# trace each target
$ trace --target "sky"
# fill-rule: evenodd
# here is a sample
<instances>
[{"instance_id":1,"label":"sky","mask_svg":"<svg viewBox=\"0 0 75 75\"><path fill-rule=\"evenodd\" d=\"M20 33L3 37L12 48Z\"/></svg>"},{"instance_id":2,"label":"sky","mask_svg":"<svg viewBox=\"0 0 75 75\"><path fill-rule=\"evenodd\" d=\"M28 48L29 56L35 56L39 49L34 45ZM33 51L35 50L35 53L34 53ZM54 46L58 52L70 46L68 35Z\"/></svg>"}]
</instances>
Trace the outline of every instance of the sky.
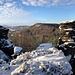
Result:
<instances>
[{"instance_id":1,"label":"sky","mask_svg":"<svg viewBox=\"0 0 75 75\"><path fill-rule=\"evenodd\" d=\"M8 26L13 25L32 25L36 23L59 23L65 21L71 20L75 20L75 0L0 0L0 25L10 25Z\"/></svg>"}]
</instances>

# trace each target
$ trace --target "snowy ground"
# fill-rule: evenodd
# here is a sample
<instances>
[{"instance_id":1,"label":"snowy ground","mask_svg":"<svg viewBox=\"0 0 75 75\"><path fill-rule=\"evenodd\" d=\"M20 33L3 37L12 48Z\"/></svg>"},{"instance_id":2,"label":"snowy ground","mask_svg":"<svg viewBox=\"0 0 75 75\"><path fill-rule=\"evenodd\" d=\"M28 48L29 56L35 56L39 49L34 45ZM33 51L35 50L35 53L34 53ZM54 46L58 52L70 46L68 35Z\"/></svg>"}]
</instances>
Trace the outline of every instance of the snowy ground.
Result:
<instances>
[{"instance_id":1,"label":"snowy ground","mask_svg":"<svg viewBox=\"0 0 75 75\"><path fill-rule=\"evenodd\" d=\"M37 49L31 52L27 52L20 55L15 59L10 62L10 65L5 62L6 61L0 60L0 75L71 75L72 73L71 69L72 70L71 66L64 55L62 51L60 51L57 49L52 46L54 45L50 45L50 47L48 46L49 47L45 46L44 48L44 45L42 49L40 46L38 50L38 48L35 48Z\"/></svg>"}]
</instances>

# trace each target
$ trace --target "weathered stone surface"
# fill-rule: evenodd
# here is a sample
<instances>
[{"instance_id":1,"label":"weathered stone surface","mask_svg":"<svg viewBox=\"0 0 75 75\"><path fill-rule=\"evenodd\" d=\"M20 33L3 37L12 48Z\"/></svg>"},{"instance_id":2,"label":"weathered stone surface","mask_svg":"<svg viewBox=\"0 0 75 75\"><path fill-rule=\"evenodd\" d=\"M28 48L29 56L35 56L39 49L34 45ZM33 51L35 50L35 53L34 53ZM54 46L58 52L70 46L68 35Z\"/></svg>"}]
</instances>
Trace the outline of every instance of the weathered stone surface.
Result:
<instances>
[{"instance_id":1,"label":"weathered stone surface","mask_svg":"<svg viewBox=\"0 0 75 75\"><path fill-rule=\"evenodd\" d=\"M2 38L8 39L7 35L9 30L10 29L5 28L2 26L0 26L0 38L4 39Z\"/></svg>"},{"instance_id":2,"label":"weathered stone surface","mask_svg":"<svg viewBox=\"0 0 75 75\"><path fill-rule=\"evenodd\" d=\"M0 50L1 50L7 55L8 55L10 58L13 53L14 53L13 48L14 50L14 45L12 44L10 38L9 40L7 35L9 30L10 29L5 28L2 26L0 26Z\"/></svg>"},{"instance_id":3,"label":"weathered stone surface","mask_svg":"<svg viewBox=\"0 0 75 75\"><path fill-rule=\"evenodd\" d=\"M75 36L74 38L75 34L75 21L71 21L73 22L69 22L61 23L59 27L60 29L60 34L59 45L59 49L61 49L65 52L65 56L67 54L73 54L71 55L75 54L75 49L74 51L75 47ZM65 51L65 49L66 49L66 50Z\"/></svg>"},{"instance_id":4,"label":"weathered stone surface","mask_svg":"<svg viewBox=\"0 0 75 75\"><path fill-rule=\"evenodd\" d=\"M71 55L71 57L70 61L69 61L72 67L73 75L75 75L75 21L68 22L68 21L64 23L61 23L59 27L60 31L60 33L59 44L58 49L63 51L66 56Z\"/></svg>"}]
</instances>

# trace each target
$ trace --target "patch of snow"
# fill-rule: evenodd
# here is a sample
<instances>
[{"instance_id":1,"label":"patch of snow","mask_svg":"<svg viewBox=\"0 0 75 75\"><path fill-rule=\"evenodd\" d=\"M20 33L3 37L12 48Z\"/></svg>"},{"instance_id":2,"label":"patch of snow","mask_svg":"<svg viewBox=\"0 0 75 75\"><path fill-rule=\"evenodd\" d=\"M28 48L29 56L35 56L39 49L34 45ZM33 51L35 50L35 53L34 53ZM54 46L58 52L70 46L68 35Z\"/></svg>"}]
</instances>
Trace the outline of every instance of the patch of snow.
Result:
<instances>
[{"instance_id":1,"label":"patch of snow","mask_svg":"<svg viewBox=\"0 0 75 75\"><path fill-rule=\"evenodd\" d=\"M75 20L71 20L69 21L64 21L60 23L66 23L75 22Z\"/></svg>"},{"instance_id":2,"label":"patch of snow","mask_svg":"<svg viewBox=\"0 0 75 75\"><path fill-rule=\"evenodd\" d=\"M71 28L67 29L63 29L67 31L69 30L70 31L75 30Z\"/></svg>"},{"instance_id":3,"label":"patch of snow","mask_svg":"<svg viewBox=\"0 0 75 75\"><path fill-rule=\"evenodd\" d=\"M6 63L6 62L1 59L0 60L0 75L6 75L6 72L10 69L10 65Z\"/></svg>"},{"instance_id":4,"label":"patch of snow","mask_svg":"<svg viewBox=\"0 0 75 75\"><path fill-rule=\"evenodd\" d=\"M12 44L10 39L7 39L6 41L8 45L4 47L10 47L14 44Z\"/></svg>"},{"instance_id":5,"label":"patch of snow","mask_svg":"<svg viewBox=\"0 0 75 75\"><path fill-rule=\"evenodd\" d=\"M19 67L20 66L11 66L1 59L0 60L0 75L11 75L11 72L15 70L15 69Z\"/></svg>"},{"instance_id":6,"label":"patch of snow","mask_svg":"<svg viewBox=\"0 0 75 75\"><path fill-rule=\"evenodd\" d=\"M70 63L69 65L69 61L68 63L65 57L62 53L63 52L58 52L54 54L49 54L42 56L33 58L25 62L20 66L14 70L11 74L12 75L18 75L16 74L21 75L67 75L65 74L70 75L72 74L71 68L72 70Z\"/></svg>"},{"instance_id":7,"label":"patch of snow","mask_svg":"<svg viewBox=\"0 0 75 75\"><path fill-rule=\"evenodd\" d=\"M75 42L66 42L63 44L67 45L71 43L71 44L74 43L75 45Z\"/></svg>"},{"instance_id":8,"label":"patch of snow","mask_svg":"<svg viewBox=\"0 0 75 75\"><path fill-rule=\"evenodd\" d=\"M17 57L17 58L11 61L10 64L11 65L6 66L4 64L1 68L0 71L0 75L71 75L72 74L72 70L71 66L64 55L64 53L60 50L59 50L54 47L51 46L54 46L49 44L49 46L46 46L42 48L34 50L35 51L30 52L26 52L18 56ZM4 65L5 67L6 68L8 69L5 69L4 70ZM44 45L46 45L45 43Z\"/></svg>"},{"instance_id":9,"label":"patch of snow","mask_svg":"<svg viewBox=\"0 0 75 75\"><path fill-rule=\"evenodd\" d=\"M70 32L66 32L67 36L69 33Z\"/></svg>"},{"instance_id":10,"label":"patch of snow","mask_svg":"<svg viewBox=\"0 0 75 75\"><path fill-rule=\"evenodd\" d=\"M29 60L30 56L30 52L25 52L25 53L18 56L17 57L17 58L11 61L10 64L11 65L20 65L25 61Z\"/></svg>"},{"instance_id":11,"label":"patch of snow","mask_svg":"<svg viewBox=\"0 0 75 75\"><path fill-rule=\"evenodd\" d=\"M35 48L38 49L47 49L52 47L54 46L50 43L42 43L44 44L40 44L39 47Z\"/></svg>"},{"instance_id":12,"label":"patch of snow","mask_svg":"<svg viewBox=\"0 0 75 75\"><path fill-rule=\"evenodd\" d=\"M16 59L12 60L10 64L13 65L18 65L22 63L24 61L26 61L32 58L35 58L40 56L44 56L45 55L54 53L59 52L58 49L57 49L54 47L47 49L37 49L31 52L26 52L23 54L19 55Z\"/></svg>"},{"instance_id":13,"label":"patch of snow","mask_svg":"<svg viewBox=\"0 0 75 75\"><path fill-rule=\"evenodd\" d=\"M59 27L60 31L62 29L60 25Z\"/></svg>"},{"instance_id":14,"label":"patch of snow","mask_svg":"<svg viewBox=\"0 0 75 75\"><path fill-rule=\"evenodd\" d=\"M72 70L70 63L69 65L69 63L61 50L60 51L57 49L53 47L49 48L44 48L44 47L41 49L37 49L31 52L27 52L17 57L16 59L12 60L10 64L13 65L21 65L19 67L14 70L11 74L12 75L64 75L62 74L67 75L65 74L70 75L72 74L72 73L71 69Z\"/></svg>"},{"instance_id":15,"label":"patch of snow","mask_svg":"<svg viewBox=\"0 0 75 75\"><path fill-rule=\"evenodd\" d=\"M22 49L23 48L15 46L14 49L14 55L19 55L21 53Z\"/></svg>"},{"instance_id":16,"label":"patch of snow","mask_svg":"<svg viewBox=\"0 0 75 75\"><path fill-rule=\"evenodd\" d=\"M68 39L69 42L74 42L74 40L72 39Z\"/></svg>"},{"instance_id":17,"label":"patch of snow","mask_svg":"<svg viewBox=\"0 0 75 75\"><path fill-rule=\"evenodd\" d=\"M12 44L10 39L5 40L7 39L1 39L1 43L5 44L3 46L3 48L8 47L10 47L14 45Z\"/></svg>"}]
</instances>

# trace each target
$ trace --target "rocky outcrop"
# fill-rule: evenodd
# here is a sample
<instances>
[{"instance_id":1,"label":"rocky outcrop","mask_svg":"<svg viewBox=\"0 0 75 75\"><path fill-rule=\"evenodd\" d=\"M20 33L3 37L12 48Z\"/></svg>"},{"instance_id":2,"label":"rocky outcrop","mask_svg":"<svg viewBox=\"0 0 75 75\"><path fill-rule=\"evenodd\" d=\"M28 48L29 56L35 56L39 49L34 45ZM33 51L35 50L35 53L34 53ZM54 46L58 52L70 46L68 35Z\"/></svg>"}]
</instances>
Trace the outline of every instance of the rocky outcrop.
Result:
<instances>
[{"instance_id":1,"label":"rocky outcrop","mask_svg":"<svg viewBox=\"0 0 75 75\"><path fill-rule=\"evenodd\" d=\"M61 23L59 27L60 31L59 44L59 45L58 49L63 51L66 56L72 55L71 56L71 57L70 61L69 61L72 67L73 71L73 75L75 74L75 65L74 67L75 61L75 57L74 59L75 53L75 21L69 21Z\"/></svg>"},{"instance_id":2,"label":"rocky outcrop","mask_svg":"<svg viewBox=\"0 0 75 75\"><path fill-rule=\"evenodd\" d=\"M14 45L12 43L10 39L9 40L7 35L9 30L9 29L6 28L2 26L0 26L0 50L1 50L7 55L8 55L10 58L13 53L14 53L13 48L14 50Z\"/></svg>"},{"instance_id":3,"label":"rocky outcrop","mask_svg":"<svg viewBox=\"0 0 75 75\"><path fill-rule=\"evenodd\" d=\"M37 49L33 51L29 52L26 52L20 55L15 59L10 62L10 65L13 66L19 66L19 67L12 71L11 74L12 75L23 75L21 74L26 75L71 75L72 74L72 70L71 66L67 60L66 59L62 51L60 49L60 51L54 47L53 46L52 44L48 43L42 43L44 44L40 44L38 48L37 46ZM40 47L40 46L44 46L45 47Z\"/></svg>"},{"instance_id":4,"label":"rocky outcrop","mask_svg":"<svg viewBox=\"0 0 75 75\"><path fill-rule=\"evenodd\" d=\"M59 45L59 49L62 49L65 54L66 55L70 55L68 54L74 55L75 53L75 21L73 21L69 22L61 23L59 27L60 28L60 32Z\"/></svg>"}]
</instances>

